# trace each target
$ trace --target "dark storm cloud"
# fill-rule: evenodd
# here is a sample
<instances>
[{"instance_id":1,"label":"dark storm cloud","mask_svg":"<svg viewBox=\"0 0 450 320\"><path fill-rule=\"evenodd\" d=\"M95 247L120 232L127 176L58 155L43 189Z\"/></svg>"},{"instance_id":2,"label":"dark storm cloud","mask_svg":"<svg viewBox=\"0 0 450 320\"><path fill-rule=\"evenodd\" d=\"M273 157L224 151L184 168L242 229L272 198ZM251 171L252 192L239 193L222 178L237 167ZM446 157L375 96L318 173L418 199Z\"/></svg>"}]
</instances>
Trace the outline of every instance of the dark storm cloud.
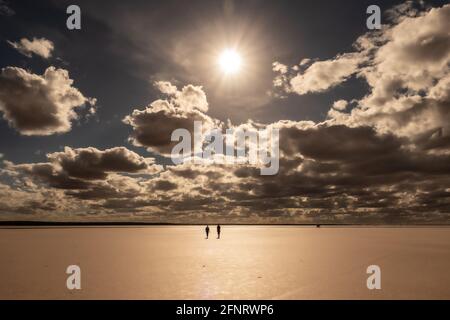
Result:
<instances>
[{"instance_id":1,"label":"dark storm cloud","mask_svg":"<svg viewBox=\"0 0 450 320\"><path fill-rule=\"evenodd\" d=\"M92 205L91 201L104 201L108 199L131 199L143 194L145 187L141 182L143 176L151 176L159 172L161 168L154 164L153 158L144 158L133 152L123 147L118 147L105 150L99 150L93 147L74 149L66 147L64 152L51 153L47 155L50 162L44 163L14 164L5 160L5 166L0 172L0 176L8 176L14 179L14 188L5 185L5 190L15 196L0 200L1 203L8 202L9 212L20 210L25 200L32 194L36 197L43 197L53 190L57 193L60 205L59 209L63 211L70 210L77 212L88 209ZM167 189L168 185L163 183L160 187ZM37 207L35 212L40 212ZM79 202L74 202L75 198Z\"/></svg>"},{"instance_id":2,"label":"dark storm cloud","mask_svg":"<svg viewBox=\"0 0 450 320\"><path fill-rule=\"evenodd\" d=\"M280 133L280 149L288 155L300 154L306 157L323 161L331 161L335 160L340 161L366 160L372 157L382 156L393 151L397 151L401 146L401 142L392 135L388 135L382 136L378 135L374 129L370 127L362 127L352 128L342 125L328 126L324 125L308 129L301 129L294 127L283 128Z\"/></svg>"},{"instance_id":3,"label":"dark storm cloud","mask_svg":"<svg viewBox=\"0 0 450 320\"><path fill-rule=\"evenodd\" d=\"M194 121L201 121L205 130L213 128L218 122L202 112L207 111L208 105L205 94L200 87L196 87L191 85L185 86L180 92L168 82L157 82L156 85L162 93L168 95L167 100L156 100L143 110L139 110L135 109L132 113L124 118L123 122L131 126L133 130L130 140L135 146L143 146L162 154L170 154L172 149L178 142L171 141L171 135L174 130L179 129L185 129L192 133L194 130Z\"/></svg>"},{"instance_id":4,"label":"dark storm cloud","mask_svg":"<svg viewBox=\"0 0 450 320\"><path fill-rule=\"evenodd\" d=\"M117 199L131 199L141 194L139 189L126 188L124 189L117 188L113 185L107 182L98 182L92 184L89 188L85 190L71 191L67 191L65 194L68 196L73 197L80 200L94 200Z\"/></svg>"},{"instance_id":5,"label":"dark storm cloud","mask_svg":"<svg viewBox=\"0 0 450 320\"><path fill-rule=\"evenodd\" d=\"M177 184L166 180L159 180L154 182L154 189L164 191L168 191L173 190L177 188Z\"/></svg>"},{"instance_id":6,"label":"dark storm cloud","mask_svg":"<svg viewBox=\"0 0 450 320\"><path fill-rule=\"evenodd\" d=\"M110 172L121 172L134 173L147 170L153 163L153 159L146 159L131 151L124 147L117 147L102 151L92 147L75 149L66 147L64 152L59 152L48 154L48 159L59 166L66 173L72 177L88 180L105 179Z\"/></svg>"},{"instance_id":7,"label":"dark storm cloud","mask_svg":"<svg viewBox=\"0 0 450 320\"><path fill-rule=\"evenodd\" d=\"M154 164L154 158L145 158L123 147L117 147L105 150L99 150L94 147L73 149L66 146L63 152L48 153L47 158L51 161L46 163L22 164L14 164L10 162L6 162L6 170L13 172L19 172L26 173L47 182L53 186L65 189L83 189L89 185L89 180L103 180L107 179L110 173L140 173L153 174L159 171L160 166Z\"/></svg>"},{"instance_id":8,"label":"dark storm cloud","mask_svg":"<svg viewBox=\"0 0 450 320\"><path fill-rule=\"evenodd\" d=\"M11 163L7 163L6 170L16 173L22 174L26 176L26 178L30 178L38 183L42 183L51 187L61 189L87 189L91 183L71 177L66 173L57 169L54 164L50 163L17 164L17 165Z\"/></svg>"},{"instance_id":9,"label":"dark storm cloud","mask_svg":"<svg viewBox=\"0 0 450 320\"><path fill-rule=\"evenodd\" d=\"M211 127L213 122L209 117L197 110L187 111L176 109L165 101L155 101L150 106L143 110L135 110L128 116L124 119L124 123L129 124L134 129L130 139L134 145L147 147L162 154L170 154L172 148L179 142L171 142L171 136L172 132L177 129L185 129L192 133L194 130L194 121L199 121L206 124L206 126Z\"/></svg>"},{"instance_id":10,"label":"dark storm cloud","mask_svg":"<svg viewBox=\"0 0 450 320\"><path fill-rule=\"evenodd\" d=\"M67 70L51 67L47 68L43 75L39 75L31 73L21 68L15 67L7 67L2 69L0 76L0 110L3 114L3 118L8 121L9 125L14 128L22 135L38 135L43 136L67 132L71 130L71 122L78 117L75 109L87 104L85 103L95 104L95 99L91 99L84 96L79 90L72 86L73 80L69 78L69 74Z\"/></svg>"},{"instance_id":11,"label":"dark storm cloud","mask_svg":"<svg viewBox=\"0 0 450 320\"><path fill-rule=\"evenodd\" d=\"M86 148L74 149L66 147L64 151L46 155L51 162L45 163L21 164L6 163L4 173L15 178L17 182L22 181L23 186L29 186L35 183L44 187L49 187L64 190L67 196L85 200L116 198L131 198L141 193L141 187L139 183L139 178L135 179L131 177L120 175L125 173L132 174L138 173L150 175L158 172L161 168L153 163L153 159L144 158L123 147L118 147L102 151L94 148Z\"/></svg>"}]
</instances>

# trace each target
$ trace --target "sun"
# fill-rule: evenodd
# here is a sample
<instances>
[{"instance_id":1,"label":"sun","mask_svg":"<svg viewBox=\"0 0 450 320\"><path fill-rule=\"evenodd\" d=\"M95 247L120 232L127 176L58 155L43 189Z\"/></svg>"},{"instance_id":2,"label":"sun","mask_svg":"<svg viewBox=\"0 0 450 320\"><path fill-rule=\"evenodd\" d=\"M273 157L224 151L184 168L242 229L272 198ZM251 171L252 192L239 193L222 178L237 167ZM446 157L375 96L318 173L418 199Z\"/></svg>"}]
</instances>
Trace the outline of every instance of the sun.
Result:
<instances>
[{"instance_id":1,"label":"sun","mask_svg":"<svg viewBox=\"0 0 450 320\"><path fill-rule=\"evenodd\" d=\"M241 68L242 63L242 59L241 58L237 51L233 49L226 49L220 54L219 59L219 65L222 71L226 74L235 74L239 72Z\"/></svg>"}]
</instances>

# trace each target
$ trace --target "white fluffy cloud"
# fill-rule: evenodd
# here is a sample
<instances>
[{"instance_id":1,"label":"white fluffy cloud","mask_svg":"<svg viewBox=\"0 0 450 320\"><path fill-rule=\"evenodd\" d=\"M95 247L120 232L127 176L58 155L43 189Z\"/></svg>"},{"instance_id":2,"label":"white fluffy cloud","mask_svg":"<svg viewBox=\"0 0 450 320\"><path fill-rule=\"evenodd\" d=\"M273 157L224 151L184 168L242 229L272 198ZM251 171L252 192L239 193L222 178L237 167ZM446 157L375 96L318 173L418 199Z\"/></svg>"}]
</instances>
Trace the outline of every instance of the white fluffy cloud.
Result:
<instances>
[{"instance_id":1,"label":"white fluffy cloud","mask_svg":"<svg viewBox=\"0 0 450 320\"><path fill-rule=\"evenodd\" d=\"M354 46L357 51L337 55L334 59L309 63L307 67L300 65L288 70L277 68L276 85L280 86L287 92L294 92L300 95L308 93L325 91L355 75L366 81L369 86L369 93L360 100L351 100L355 107L347 112L345 101L337 101L328 112L328 119L335 124L343 124L354 127L367 125L375 127L381 133L391 132L402 137L412 137L440 130L445 137L450 130L450 114L448 110L449 98L450 32L450 5L420 10L413 8L412 2L406 2L388 11L393 23L384 26L382 30L365 34L356 40ZM289 75L290 85L286 80L286 74ZM297 69L298 73L291 75Z\"/></svg>"},{"instance_id":2,"label":"white fluffy cloud","mask_svg":"<svg viewBox=\"0 0 450 320\"><path fill-rule=\"evenodd\" d=\"M73 80L70 78L67 70L51 67L47 68L43 75L38 75L17 67L7 67L2 69L0 76L0 110L3 114L3 118L7 120L10 126L14 128L23 135L39 135L43 136L58 133L62 133L70 131L71 127L71 121L78 118L75 109L87 104L95 105L95 100L84 96L77 88L73 87Z\"/></svg>"},{"instance_id":3,"label":"white fluffy cloud","mask_svg":"<svg viewBox=\"0 0 450 320\"><path fill-rule=\"evenodd\" d=\"M46 59L50 58L54 49L54 45L53 42L44 38L33 38L31 41L25 38L23 38L16 42L8 41L8 43L22 54L28 57L30 57L34 54Z\"/></svg>"},{"instance_id":4,"label":"white fluffy cloud","mask_svg":"<svg viewBox=\"0 0 450 320\"><path fill-rule=\"evenodd\" d=\"M355 42L356 52L340 54L333 59L313 62L305 69L290 77L290 86L286 84L284 89L301 95L312 92L323 92L343 82L351 76L357 73L366 80L373 89L365 102L379 105L384 103L394 96L399 89L412 90L416 92L429 89L434 85L436 80L445 76L448 72L448 67L450 56L450 44L448 31L450 27L450 5L421 12L411 9L411 3L400 5L389 11L391 15L406 14L400 17L396 16L391 18L396 22L391 26L387 25L382 31L369 33L361 37ZM305 65L309 63L309 58L306 62L287 70L285 66L278 62L274 62L274 71L278 73L275 79L292 71L299 70ZM279 80L276 84L280 85Z\"/></svg>"},{"instance_id":5,"label":"white fluffy cloud","mask_svg":"<svg viewBox=\"0 0 450 320\"><path fill-rule=\"evenodd\" d=\"M342 111L345 110L348 104L349 103L345 100L341 100L343 99L336 101L333 103L333 107L334 109Z\"/></svg>"},{"instance_id":6,"label":"white fluffy cloud","mask_svg":"<svg viewBox=\"0 0 450 320\"><path fill-rule=\"evenodd\" d=\"M358 70L359 66L364 60L362 55L355 53L351 53L340 55L331 60L319 61L312 63L307 69L290 79L290 84L292 91L300 95L315 92L322 92L345 81Z\"/></svg>"},{"instance_id":7,"label":"white fluffy cloud","mask_svg":"<svg viewBox=\"0 0 450 320\"><path fill-rule=\"evenodd\" d=\"M373 58L373 67L365 68L362 72L367 81L374 89L364 102L370 104L383 105L396 95L400 89L409 90L417 92L430 89L437 79L444 77L448 72L448 65L450 61L450 12L450 4L441 8L434 8L424 14L413 17L407 17L402 19L399 24L385 30L383 37L385 41L377 49Z\"/></svg>"},{"instance_id":8,"label":"white fluffy cloud","mask_svg":"<svg viewBox=\"0 0 450 320\"><path fill-rule=\"evenodd\" d=\"M185 86L179 91L176 86L166 81L155 81L155 87L167 96L169 102L178 108L186 111L199 110L203 112L208 111L208 104L206 96L201 86L195 86L190 84Z\"/></svg>"},{"instance_id":9,"label":"white fluffy cloud","mask_svg":"<svg viewBox=\"0 0 450 320\"><path fill-rule=\"evenodd\" d=\"M361 69L360 74L370 86L370 93L357 102L357 106L348 113L334 112L332 118L338 122L352 126L365 125L375 126L380 132L392 132L397 135L407 137L412 137L440 129L444 136L448 135L450 127L450 114L448 110L449 100L450 52L450 4L439 8L434 8L414 16L408 16L398 20L398 24L386 28L380 37L383 41L367 36L363 37L366 48L371 48L370 55L371 62L369 66Z\"/></svg>"},{"instance_id":10,"label":"white fluffy cloud","mask_svg":"<svg viewBox=\"0 0 450 320\"><path fill-rule=\"evenodd\" d=\"M273 62L272 66L272 70L275 72L279 72L280 74L284 74L288 72L288 66L285 65L281 63L276 61L277 62Z\"/></svg>"}]
</instances>

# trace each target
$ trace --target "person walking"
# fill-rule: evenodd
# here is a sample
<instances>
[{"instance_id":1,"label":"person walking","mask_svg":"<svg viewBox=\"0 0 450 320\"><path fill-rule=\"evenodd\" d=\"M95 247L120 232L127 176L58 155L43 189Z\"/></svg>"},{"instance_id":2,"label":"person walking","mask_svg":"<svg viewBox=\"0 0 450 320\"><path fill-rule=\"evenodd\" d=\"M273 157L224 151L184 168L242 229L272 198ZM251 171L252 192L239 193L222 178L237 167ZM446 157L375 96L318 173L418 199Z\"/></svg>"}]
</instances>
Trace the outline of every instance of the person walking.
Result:
<instances>
[{"instance_id":1,"label":"person walking","mask_svg":"<svg viewBox=\"0 0 450 320\"><path fill-rule=\"evenodd\" d=\"M221 227L218 223L217 228L217 239L221 239L220 238Z\"/></svg>"},{"instance_id":2,"label":"person walking","mask_svg":"<svg viewBox=\"0 0 450 320\"><path fill-rule=\"evenodd\" d=\"M209 225L207 225L205 229L206 235L206 239L208 239L209 233Z\"/></svg>"}]
</instances>

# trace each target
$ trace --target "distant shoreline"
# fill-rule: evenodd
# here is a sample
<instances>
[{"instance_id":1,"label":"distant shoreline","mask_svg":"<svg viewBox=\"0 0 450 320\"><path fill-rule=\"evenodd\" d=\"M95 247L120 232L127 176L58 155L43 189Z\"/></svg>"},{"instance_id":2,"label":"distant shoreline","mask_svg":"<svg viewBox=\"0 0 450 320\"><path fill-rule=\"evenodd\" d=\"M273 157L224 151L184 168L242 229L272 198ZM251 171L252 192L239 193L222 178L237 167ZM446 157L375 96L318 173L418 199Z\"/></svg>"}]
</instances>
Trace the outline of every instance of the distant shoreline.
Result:
<instances>
[{"instance_id":1,"label":"distant shoreline","mask_svg":"<svg viewBox=\"0 0 450 320\"><path fill-rule=\"evenodd\" d=\"M203 226L208 223L176 223L162 222L157 223L147 222L67 222L45 221L0 221L0 228L5 227L24 227L22 228L31 227L135 227L158 226ZM327 223L272 223L274 224L266 223L256 224L244 223L221 223L221 225L232 226L272 226L313 227L449 227L450 224L436 224L438 223L422 224L349 224ZM210 223L209 224L213 225L217 223Z\"/></svg>"}]
</instances>

